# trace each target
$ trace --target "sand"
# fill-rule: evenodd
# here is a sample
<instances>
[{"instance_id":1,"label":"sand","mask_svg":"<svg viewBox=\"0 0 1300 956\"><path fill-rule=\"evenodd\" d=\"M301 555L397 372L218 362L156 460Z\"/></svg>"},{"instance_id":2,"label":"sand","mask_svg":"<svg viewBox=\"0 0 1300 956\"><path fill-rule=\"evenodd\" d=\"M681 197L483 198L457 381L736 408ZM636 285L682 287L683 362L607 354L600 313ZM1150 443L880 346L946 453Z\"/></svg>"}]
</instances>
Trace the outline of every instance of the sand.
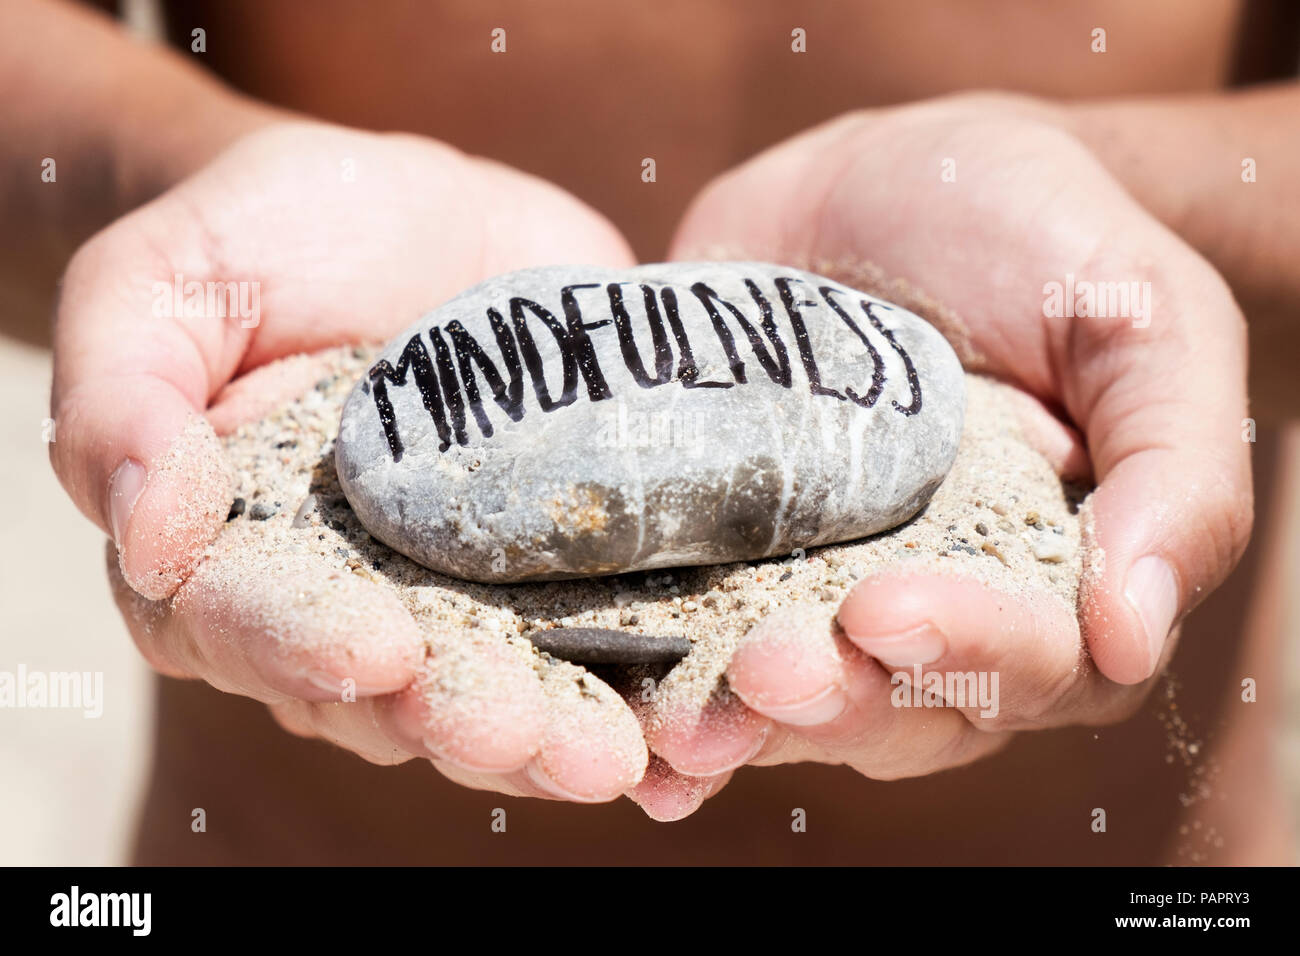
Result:
<instances>
[{"instance_id":1,"label":"sand","mask_svg":"<svg viewBox=\"0 0 1300 956\"><path fill-rule=\"evenodd\" d=\"M371 350L347 348L289 361L294 381L313 381L295 399L222 436L235 475L236 512L207 552L254 571L287 557L317 558L334 574L349 574L391 590L415 619L433 653L448 654L458 642L500 642L534 662L548 692L612 700L611 687L637 689L649 675L662 693L698 709L728 694L723 673L736 642L757 622L772 612L802 605L813 627L818 619L829 623L838 604L861 577L886 567L927 568L973 577L1007 593L1033 589L1053 595L1073 611L1081 572L1079 503L1085 490L1062 486L1045 459L1023 441L1003 384L969 375L966 425L956 463L926 509L906 525L867 539L764 560L538 584L488 585L454 580L419 566L372 538L362 529L339 487L333 464L333 444L344 399L370 362ZM613 628L654 635L683 635L692 642L692 651L678 665L585 668L535 652L527 633L556 626ZM443 671L466 691L492 677L468 667ZM318 600L342 599L347 588L319 590Z\"/></svg>"}]
</instances>

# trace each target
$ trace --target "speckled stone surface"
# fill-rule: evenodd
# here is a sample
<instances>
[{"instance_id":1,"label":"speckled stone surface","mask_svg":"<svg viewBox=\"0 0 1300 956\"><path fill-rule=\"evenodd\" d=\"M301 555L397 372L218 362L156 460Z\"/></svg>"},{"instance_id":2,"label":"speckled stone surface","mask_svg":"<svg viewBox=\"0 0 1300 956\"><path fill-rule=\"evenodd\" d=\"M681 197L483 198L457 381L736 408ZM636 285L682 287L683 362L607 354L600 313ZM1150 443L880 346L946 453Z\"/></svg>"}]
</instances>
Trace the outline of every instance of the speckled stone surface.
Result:
<instances>
[{"instance_id":1,"label":"speckled stone surface","mask_svg":"<svg viewBox=\"0 0 1300 956\"><path fill-rule=\"evenodd\" d=\"M965 395L961 365L943 337L923 319L884 301L807 272L766 263L664 263L623 270L575 266L531 269L494 278L442 305L393 340L357 385L344 407L335 458L340 481L353 509L371 535L429 568L463 579L487 582L529 581L753 559L870 535L903 523L921 509L953 463L962 429Z\"/></svg>"}]
</instances>

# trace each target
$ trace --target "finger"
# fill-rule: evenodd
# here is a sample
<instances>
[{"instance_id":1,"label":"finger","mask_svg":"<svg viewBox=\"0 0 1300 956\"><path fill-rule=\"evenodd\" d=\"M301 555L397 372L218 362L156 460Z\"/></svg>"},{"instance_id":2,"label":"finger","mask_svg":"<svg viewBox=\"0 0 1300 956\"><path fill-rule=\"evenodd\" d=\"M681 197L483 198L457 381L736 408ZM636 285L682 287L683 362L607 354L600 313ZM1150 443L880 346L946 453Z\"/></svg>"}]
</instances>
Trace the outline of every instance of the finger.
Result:
<instances>
[{"instance_id":1,"label":"finger","mask_svg":"<svg viewBox=\"0 0 1300 956\"><path fill-rule=\"evenodd\" d=\"M686 818L699 809L708 798L722 789L731 779L733 771L709 777L691 777L675 771L666 761L652 754L645 775L639 783L627 792L627 796L655 822L672 822Z\"/></svg>"},{"instance_id":2,"label":"finger","mask_svg":"<svg viewBox=\"0 0 1300 956\"><path fill-rule=\"evenodd\" d=\"M356 710L345 710L342 705L300 701L288 701L272 705L272 713L282 727L299 736L329 741L348 750L377 765L395 765L416 757L429 760L440 774L458 786L515 797L552 800L566 799L536 786L522 770L508 773L468 767L458 762L432 757L426 752L413 753L395 745L379 731L379 726L390 726L390 719L381 710L383 703L392 698L375 698L370 701L374 709L374 718L368 729L365 722L356 720Z\"/></svg>"},{"instance_id":3,"label":"finger","mask_svg":"<svg viewBox=\"0 0 1300 956\"><path fill-rule=\"evenodd\" d=\"M537 665L545 702L545 722L537 752L521 769L506 773L485 773L439 759L434 765L448 778L464 786L517 796L585 803L606 802L635 787L644 775L649 757L637 720L621 697L604 682L578 666L544 657Z\"/></svg>"},{"instance_id":4,"label":"finger","mask_svg":"<svg viewBox=\"0 0 1300 956\"><path fill-rule=\"evenodd\" d=\"M942 689L955 688L960 699L947 701L980 729L1017 729L1072 723L1092 700L1089 683L1095 672L1086 656L1075 614L1058 596L1027 589L1013 594L994 590L983 580L947 574L886 571L869 576L854 587L839 609L837 619L846 636L859 649L882 663L898 681L925 686L924 673L943 677Z\"/></svg>"},{"instance_id":5,"label":"finger","mask_svg":"<svg viewBox=\"0 0 1300 956\"><path fill-rule=\"evenodd\" d=\"M360 756L370 762L382 766L396 765L425 754L417 754L396 745L392 739L380 730L377 711L388 698L380 697L323 703L310 701L292 700L270 705L271 712L281 726L300 736L321 738Z\"/></svg>"},{"instance_id":6,"label":"finger","mask_svg":"<svg viewBox=\"0 0 1300 956\"><path fill-rule=\"evenodd\" d=\"M480 772L466 769L450 762L435 760L434 767L449 780L465 788L497 793L508 796L523 798L549 800L569 800L569 798L556 794L537 786L523 771L506 774Z\"/></svg>"},{"instance_id":7,"label":"finger","mask_svg":"<svg viewBox=\"0 0 1300 956\"><path fill-rule=\"evenodd\" d=\"M1239 310L1217 276L1210 274L1200 283L1167 284L1155 299L1148 327L1087 319L1075 345L1080 364L1103 363L1110 369L1103 384L1084 378L1074 397L1075 417L1083 423L1101 485L1084 505L1085 569L1081 591L1081 620L1093 658L1106 677L1127 684L1142 682L1154 673L1172 626L1225 578L1245 548L1254 516L1248 447L1241 434L1245 415L1245 335Z\"/></svg>"},{"instance_id":8,"label":"finger","mask_svg":"<svg viewBox=\"0 0 1300 956\"><path fill-rule=\"evenodd\" d=\"M322 737L382 765L417 757L433 760L443 767L453 766L474 775L489 778L520 770L539 749L546 715L540 682L527 657L500 640L462 633L428 636L429 655L416 678L398 693L364 699L349 695L331 702L292 701L276 711L292 729Z\"/></svg>"},{"instance_id":9,"label":"finger","mask_svg":"<svg viewBox=\"0 0 1300 956\"><path fill-rule=\"evenodd\" d=\"M361 698L399 691L414 679L424 653L423 641L414 621L393 595L373 583L333 569L305 555L257 555L249 548L239 557L211 555L170 602L149 602L125 585L115 564L110 562L110 576L116 578L115 596L142 653L151 664L168 674L199 677L215 687L270 703L290 698L321 701L338 700L346 692Z\"/></svg>"},{"instance_id":10,"label":"finger","mask_svg":"<svg viewBox=\"0 0 1300 956\"><path fill-rule=\"evenodd\" d=\"M541 750L548 713L541 681L535 671L530 652L523 652L494 635L487 639L470 633L425 632L430 654L414 683L378 707L379 722L385 731L404 748L478 774L502 774L519 770Z\"/></svg>"},{"instance_id":11,"label":"finger","mask_svg":"<svg viewBox=\"0 0 1300 956\"><path fill-rule=\"evenodd\" d=\"M749 707L777 722L796 728L823 725L834 721L849 704L845 663L838 652L832 633L832 612L815 605L798 605L770 614L747 632L734 653L727 668L727 680L732 691Z\"/></svg>"},{"instance_id":12,"label":"finger","mask_svg":"<svg viewBox=\"0 0 1300 956\"><path fill-rule=\"evenodd\" d=\"M770 738L773 724L771 720L749 707L727 686L722 673L725 663L698 673L699 665L687 657L658 687L646 727L645 738L651 749L680 773L697 777L716 776L748 763L766 746L775 745Z\"/></svg>"},{"instance_id":13,"label":"finger","mask_svg":"<svg viewBox=\"0 0 1300 956\"><path fill-rule=\"evenodd\" d=\"M666 822L683 819L696 811L709 796L721 789L731 779L732 771L706 776L691 776L675 770L669 762L651 752L645 777L625 794L655 821ZM667 665L650 664L622 670L613 675L613 687L621 694L636 718L643 734L647 734L654 722L659 686L672 668Z\"/></svg>"},{"instance_id":14,"label":"finger","mask_svg":"<svg viewBox=\"0 0 1300 956\"><path fill-rule=\"evenodd\" d=\"M529 787L522 789L514 783L512 777L506 775L470 770L450 762L434 760L433 765L438 772L453 783L468 789L499 793L506 796L554 799L548 795Z\"/></svg>"},{"instance_id":15,"label":"finger","mask_svg":"<svg viewBox=\"0 0 1300 956\"><path fill-rule=\"evenodd\" d=\"M874 779L892 779L929 773L977 759L1002 747L1006 734L977 732L960 712L950 707L915 709L900 705L896 679L830 625L829 614L818 606L790 608L768 616L748 633L733 658L727 674L734 689L749 705L778 721L794 715L798 723L785 723L780 746L759 755L753 762L763 764L812 760L843 763ZM838 698L840 705L832 708L823 702Z\"/></svg>"},{"instance_id":16,"label":"finger","mask_svg":"<svg viewBox=\"0 0 1300 956\"><path fill-rule=\"evenodd\" d=\"M220 561L210 560L185 586L172 602L148 602L127 587L111 566L123 612L146 659L167 674L202 677L219 688L279 704L272 709L279 723L297 735L325 738L381 765L418 757L437 758L485 773L518 769L538 750L545 713L538 677L499 641L479 643L467 638L454 645L430 639L430 660L420 663L426 644L405 610L386 591L350 575L330 575L328 568L221 571ZM348 609L317 615L324 591ZM362 632L349 628L348 617L361 618Z\"/></svg>"},{"instance_id":17,"label":"finger","mask_svg":"<svg viewBox=\"0 0 1300 956\"><path fill-rule=\"evenodd\" d=\"M195 230L185 225L163 230L147 209L139 211L90 241L72 260L64 280L55 320L55 361L52 409L59 439L49 445L54 470L79 509L116 541L126 582L152 600L170 596L190 572L226 517L232 499L232 477L214 433L201 416L213 385L233 368L244 332L224 321L153 318L151 313L152 281L185 266L194 274L208 274ZM155 242L170 250L166 262L154 251Z\"/></svg>"},{"instance_id":18,"label":"finger","mask_svg":"<svg viewBox=\"0 0 1300 956\"><path fill-rule=\"evenodd\" d=\"M547 710L547 718L540 749L522 772L522 780L555 798L583 802L611 801L640 782L650 757L638 721L620 695L601 679L575 665L546 658L543 662L541 675Z\"/></svg>"}]
</instances>

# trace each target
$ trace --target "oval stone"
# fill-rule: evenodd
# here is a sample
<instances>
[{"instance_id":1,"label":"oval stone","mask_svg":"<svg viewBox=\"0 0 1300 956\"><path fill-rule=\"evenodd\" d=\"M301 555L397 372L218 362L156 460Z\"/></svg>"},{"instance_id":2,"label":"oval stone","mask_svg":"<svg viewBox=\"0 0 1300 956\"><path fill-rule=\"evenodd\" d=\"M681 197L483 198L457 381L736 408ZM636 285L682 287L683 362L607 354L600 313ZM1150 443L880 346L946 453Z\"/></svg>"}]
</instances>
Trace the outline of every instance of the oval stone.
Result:
<instances>
[{"instance_id":1,"label":"oval stone","mask_svg":"<svg viewBox=\"0 0 1300 956\"><path fill-rule=\"evenodd\" d=\"M903 523L924 506L953 463L962 429L965 395L961 364L944 338L924 320L895 305L808 272L769 263L659 263L621 270L580 266L535 268L489 279L432 311L390 343L346 401L336 448L337 473L350 504L370 534L421 564L457 578L486 582L541 580L760 558L871 535Z\"/></svg>"}]
</instances>

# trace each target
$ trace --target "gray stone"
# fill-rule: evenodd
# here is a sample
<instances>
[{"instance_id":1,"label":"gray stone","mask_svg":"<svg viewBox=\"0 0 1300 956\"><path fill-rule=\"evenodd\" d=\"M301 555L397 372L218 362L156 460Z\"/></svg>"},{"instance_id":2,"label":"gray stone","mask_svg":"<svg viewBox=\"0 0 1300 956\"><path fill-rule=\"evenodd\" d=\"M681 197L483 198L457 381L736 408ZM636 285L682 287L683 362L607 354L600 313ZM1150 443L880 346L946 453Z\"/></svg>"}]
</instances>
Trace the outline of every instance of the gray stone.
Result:
<instances>
[{"instance_id":1,"label":"gray stone","mask_svg":"<svg viewBox=\"0 0 1300 956\"><path fill-rule=\"evenodd\" d=\"M677 663L691 651L691 642L685 637L663 637L599 628L555 628L532 632L527 636L536 648L558 658L581 664Z\"/></svg>"},{"instance_id":2,"label":"gray stone","mask_svg":"<svg viewBox=\"0 0 1300 956\"><path fill-rule=\"evenodd\" d=\"M486 582L539 580L754 559L871 535L904 522L924 506L955 458L964 412L964 375L955 354L934 327L899 307L801 270L759 263L673 263L619 270L574 266L525 270L485 281L433 311L393 340L350 395L343 412L335 459L342 488L369 533L423 565L455 577Z\"/></svg>"}]
</instances>

